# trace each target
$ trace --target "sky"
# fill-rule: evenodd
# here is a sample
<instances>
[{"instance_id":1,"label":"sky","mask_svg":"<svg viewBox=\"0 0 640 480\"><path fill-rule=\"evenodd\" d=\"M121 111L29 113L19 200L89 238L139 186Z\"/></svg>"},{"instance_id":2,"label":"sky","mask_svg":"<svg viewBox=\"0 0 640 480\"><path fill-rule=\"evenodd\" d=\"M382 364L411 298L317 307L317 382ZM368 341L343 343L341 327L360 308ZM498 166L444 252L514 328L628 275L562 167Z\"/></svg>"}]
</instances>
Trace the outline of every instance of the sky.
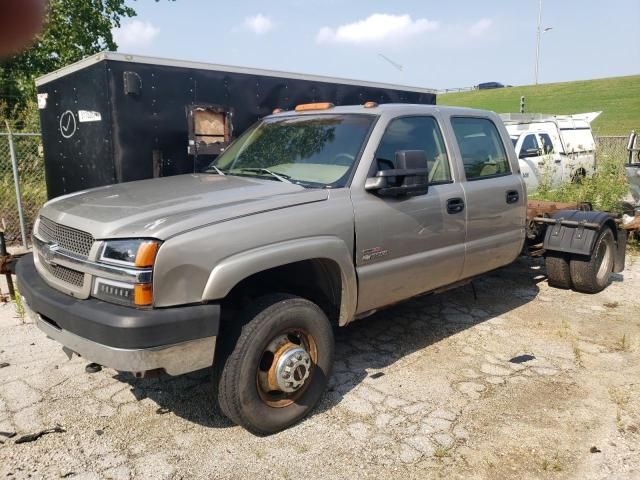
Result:
<instances>
[{"instance_id":1,"label":"sky","mask_svg":"<svg viewBox=\"0 0 640 480\"><path fill-rule=\"evenodd\" d=\"M286 0L227 2L196 0L156 1L150 0L128 0L139 16L124 20L114 34L120 52L206 62L366 80L439 89L469 87L485 81L496 81L511 85L526 85L534 83L536 36L539 0L393 0ZM544 83L640 74L640 0L543 0L542 28L553 28L542 35L539 82Z\"/></svg>"}]
</instances>

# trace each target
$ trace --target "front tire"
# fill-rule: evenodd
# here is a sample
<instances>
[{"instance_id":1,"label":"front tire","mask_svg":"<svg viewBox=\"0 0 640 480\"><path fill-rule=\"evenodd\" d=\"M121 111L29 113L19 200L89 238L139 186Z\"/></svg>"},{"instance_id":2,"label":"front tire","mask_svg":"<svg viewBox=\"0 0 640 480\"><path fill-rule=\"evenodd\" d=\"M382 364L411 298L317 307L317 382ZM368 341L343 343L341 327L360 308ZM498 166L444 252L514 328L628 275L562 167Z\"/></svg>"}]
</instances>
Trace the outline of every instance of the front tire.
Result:
<instances>
[{"instance_id":1,"label":"front tire","mask_svg":"<svg viewBox=\"0 0 640 480\"><path fill-rule=\"evenodd\" d=\"M612 230L606 226L598 233L591 256L573 256L570 262L570 270L572 282L576 290L585 293L598 293L608 286L614 265L615 251L615 241Z\"/></svg>"},{"instance_id":2,"label":"front tire","mask_svg":"<svg viewBox=\"0 0 640 480\"><path fill-rule=\"evenodd\" d=\"M268 435L284 429L306 416L317 404L326 388L332 370L334 354L334 341L332 328L325 314L317 305L303 298L282 294L262 297L244 314L244 325L235 346L225 362L219 382L218 399L222 411L229 419L253 433L259 435Z\"/></svg>"}]
</instances>

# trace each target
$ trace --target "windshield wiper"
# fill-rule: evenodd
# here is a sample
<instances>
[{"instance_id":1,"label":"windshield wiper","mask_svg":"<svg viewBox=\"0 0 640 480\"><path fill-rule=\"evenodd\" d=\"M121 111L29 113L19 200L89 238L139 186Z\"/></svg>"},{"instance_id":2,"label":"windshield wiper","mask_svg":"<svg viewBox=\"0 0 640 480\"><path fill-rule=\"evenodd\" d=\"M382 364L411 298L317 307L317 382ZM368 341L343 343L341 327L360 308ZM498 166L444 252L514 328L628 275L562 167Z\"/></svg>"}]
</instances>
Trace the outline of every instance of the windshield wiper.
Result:
<instances>
[{"instance_id":1,"label":"windshield wiper","mask_svg":"<svg viewBox=\"0 0 640 480\"><path fill-rule=\"evenodd\" d=\"M214 170L218 175L225 176L226 174L219 169L219 168L214 165L210 165L205 172L207 172L211 170Z\"/></svg>"},{"instance_id":2,"label":"windshield wiper","mask_svg":"<svg viewBox=\"0 0 640 480\"><path fill-rule=\"evenodd\" d=\"M257 172L263 172L269 174L275 178L283 182L288 183L292 183L290 180L290 176L283 174L279 174L272 171L266 168L258 167L244 167L239 169L242 171Z\"/></svg>"}]
</instances>

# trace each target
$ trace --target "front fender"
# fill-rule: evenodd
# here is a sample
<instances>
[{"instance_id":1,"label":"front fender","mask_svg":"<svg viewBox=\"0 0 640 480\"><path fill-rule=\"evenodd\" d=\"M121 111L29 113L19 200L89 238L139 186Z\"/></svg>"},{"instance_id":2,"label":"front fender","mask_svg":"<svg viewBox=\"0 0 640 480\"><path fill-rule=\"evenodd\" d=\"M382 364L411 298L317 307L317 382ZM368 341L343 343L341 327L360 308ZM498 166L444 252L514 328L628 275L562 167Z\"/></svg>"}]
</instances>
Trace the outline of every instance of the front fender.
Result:
<instances>
[{"instance_id":1,"label":"front fender","mask_svg":"<svg viewBox=\"0 0 640 480\"><path fill-rule=\"evenodd\" d=\"M341 301L339 319L339 324L344 325L352 319L356 311L357 299L357 286L355 270L351 253L345 243L337 237L327 236L319 236L286 241L268 245L238 253L224 259L213 268L205 286L202 296L203 302L221 299L227 296L238 283L254 274L295 262L314 259L326 259L334 261L340 267L341 277Z\"/></svg>"}]
</instances>

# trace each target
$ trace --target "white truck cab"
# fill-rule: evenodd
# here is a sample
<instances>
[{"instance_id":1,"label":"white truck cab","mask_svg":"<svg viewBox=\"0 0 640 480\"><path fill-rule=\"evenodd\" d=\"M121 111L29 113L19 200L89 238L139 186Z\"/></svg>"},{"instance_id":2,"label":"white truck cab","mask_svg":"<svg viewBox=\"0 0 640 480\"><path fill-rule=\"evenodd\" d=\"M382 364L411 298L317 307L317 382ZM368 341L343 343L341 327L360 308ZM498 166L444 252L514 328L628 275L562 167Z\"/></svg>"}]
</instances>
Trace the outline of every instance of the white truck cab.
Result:
<instances>
[{"instance_id":1,"label":"white truck cab","mask_svg":"<svg viewBox=\"0 0 640 480\"><path fill-rule=\"evenodd\" d=\"M590 124L601 112L596 112L587 114L571 115L513 114L502 114L501 117L509 133L519 161L522 174L529 193L535 192L543 185L549 188L555 188L564 182L577 181L594 173L595 167L595 142Z\"/></svg>"}]
</instances>

